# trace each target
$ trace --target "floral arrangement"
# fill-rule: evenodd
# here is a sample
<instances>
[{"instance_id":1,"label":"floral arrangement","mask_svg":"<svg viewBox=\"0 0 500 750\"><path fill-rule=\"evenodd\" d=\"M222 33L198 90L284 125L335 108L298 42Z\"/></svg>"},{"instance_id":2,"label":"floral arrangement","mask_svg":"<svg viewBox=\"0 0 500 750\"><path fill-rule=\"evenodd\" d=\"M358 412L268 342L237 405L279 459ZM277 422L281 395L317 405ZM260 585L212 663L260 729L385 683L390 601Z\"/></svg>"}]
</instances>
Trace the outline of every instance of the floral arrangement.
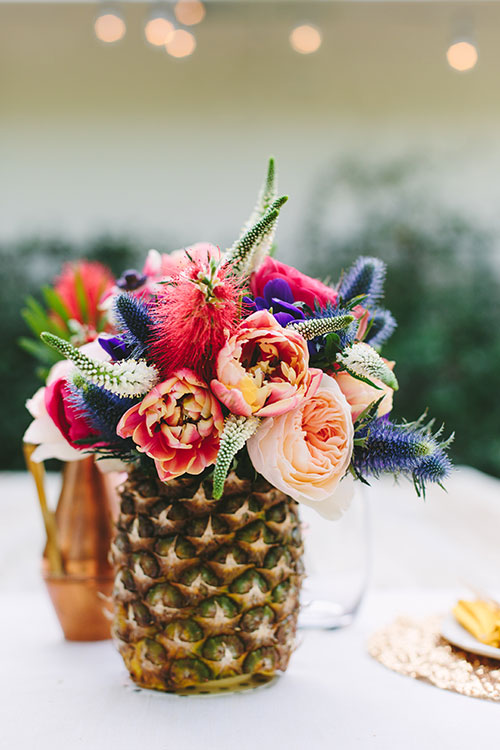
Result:
<instances>
[{"instance_id":1,"label":"floral arrangement","mask_svg":"<svg viewBox=\"0 0 500 750\"><path fill-rule=\"evenodd\" d=\"M442 429L434 431L432 419L398 424L390 420L394 392L399 388L393 364L379 353L397 325L390 312L381 306L386 266L377 258L361 257L333 286L313 278L271 257L278 216L287 198L277 196L273 159L255 208L236 242L225 252L205 242L165 255L151 250L142 271L127 270L117 284L110 279L101 290L114 332L107 332L100 319L82 319L95 333L82 342L60 334L59 327L69 316L70 304L60 285L50 328L41 334L42 340L67 361L56 365L31 410L36 418L25 438L40 444L38 458L71 453L71 458L96 453L100 459L112 459L153 472L164 482L185 475L202 475L212 482L213 498L221 498L228 473L234 469L240 477L259 474L295 500L315 507L324 517L337 518L348 504L353 478L363 481L387 473L409 477L420 495L431 481L440 485L452 467L446 452L452 438L442 441Z\"/></svg>"}]
</instances>

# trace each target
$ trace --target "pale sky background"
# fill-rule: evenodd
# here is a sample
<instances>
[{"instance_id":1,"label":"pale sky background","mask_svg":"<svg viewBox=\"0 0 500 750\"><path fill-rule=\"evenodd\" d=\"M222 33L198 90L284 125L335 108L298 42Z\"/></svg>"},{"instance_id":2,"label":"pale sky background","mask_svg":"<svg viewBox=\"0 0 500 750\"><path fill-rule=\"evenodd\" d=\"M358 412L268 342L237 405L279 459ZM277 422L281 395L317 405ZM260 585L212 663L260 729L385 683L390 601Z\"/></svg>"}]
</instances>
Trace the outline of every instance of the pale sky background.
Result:
<instances>
[{"instance_id":1,"label":"pale sky background","mask_svg":"<svg viewBox=\"0 0 500 750\"><path fill-rule=\"evenodd\" d=\"M121 42L106 46L97 41L92 29L97 3L0 3L0 161L2 172L0 242L38 233L83 238L105 231L132 234L164 250L204 238L223 245L231 242L250 209L270 154L278 159L281 189L292 197L282 214L279 237L281 252L289 260L301 251L298 238L315 180L333 159L355 155L373 161L416 152L425 161L424 175L436 196L495 223L500 203L500 4L495 2L339 2L208 2L205 21L194 29L198 44L193 56L179 61L145 43L143 29L150 7L147 3L122 3L128 33ZM448 67L445 50L463 25L474 34L480 58L475 70L461 75ZM323 44L316 54L301 56L292 50L287 37L294 25L308 20L318 25L323 34Z\"/></svg>"}]
</instances>

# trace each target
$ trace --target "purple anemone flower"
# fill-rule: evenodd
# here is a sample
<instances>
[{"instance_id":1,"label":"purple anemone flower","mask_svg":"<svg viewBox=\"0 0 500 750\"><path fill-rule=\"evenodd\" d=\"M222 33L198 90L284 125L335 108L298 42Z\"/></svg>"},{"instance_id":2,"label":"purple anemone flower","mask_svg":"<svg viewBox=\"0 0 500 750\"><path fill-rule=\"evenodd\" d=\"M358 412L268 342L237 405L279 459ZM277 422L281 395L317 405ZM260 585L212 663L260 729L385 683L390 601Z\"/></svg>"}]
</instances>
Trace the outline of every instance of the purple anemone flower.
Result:
<instances>
[{"instance_id":1,"label":"purple anemone flower","mask_svg":"<svg viewBox=\"0 0 500 750\"><path fill-rule=\"evenodd\" d=\"M274 279L267 282L263 290L263 297L258 296L253 300L247 296L243 299L247 305L253 312L259 310L272 310L272 313L278 322L284 327L294 320L304 320L305 316L302 310L295 306L293 293L288 282L283 279Z\"/></svg>"},{"instance_id":2,"label":"purple anemone flower","mask_svg":"<svg viewBox=\"0 0 500 750\"><path fill-rule=\"evenodd\" d=\"M101 336L98 338L98 342L104 351L110 356L113 361L119 361L130 356L130 348L125 340L125 336L117 336L107 337Z\"/></svg>"},{"instance_id":3,"label":"purple anemone flower","mask_svg":"<svg viewBox=\"0 0 500 750\"><path fill-rule=\"evenodd\" d=\"M147 280L147 276L134 269L126 269L116 281L116 286L125 291L135 291L144 285Z\"/></svg>"}]
</instances>

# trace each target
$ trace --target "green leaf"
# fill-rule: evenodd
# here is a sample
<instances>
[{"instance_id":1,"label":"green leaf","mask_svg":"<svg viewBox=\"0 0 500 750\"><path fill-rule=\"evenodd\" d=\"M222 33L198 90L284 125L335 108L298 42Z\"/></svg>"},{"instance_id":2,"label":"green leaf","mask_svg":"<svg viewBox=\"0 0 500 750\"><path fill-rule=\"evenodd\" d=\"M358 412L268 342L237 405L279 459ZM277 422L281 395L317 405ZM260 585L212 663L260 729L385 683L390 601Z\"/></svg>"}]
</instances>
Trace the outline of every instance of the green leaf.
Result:
<instances>
[{"instance_id":1,"label":"green leaf","mask_svg":"<svg viewBox=\"0 0 500 750\"><path fill-rule=\"evenodd\" d=\"M362 294L353 298L345 305L345 309L350 310L351 310L356 306L361 304L366 300L367 296L368 295Z\"/></svg>"},{"instance_id":2,"label":"green leaf","mask_svg":"<svg viewBox=\"0 0 500 750\"><path fill-rule=\"evenodd\" d=\"M52 287L44 286L42 288L42 292L47 305L50 308L58 315L62 318L66 324L71 317L71 313L61 297Z\"/></svg>"},{"instance_id":3,"label":"green leaf","mask_svg":"<svg viewBox=\"0 0 500 750\"><path fill-rule=\"evenodd\" d=\"M354 424L355 428L355 431L361 428L366 426L367 422L371 421L377 417L378 409L385 396L381 396L380 398L371 402L357 417Z\"/></svg>"},{"instance_id":4,"label":"green leaf","mask_svg":"<svg viewBox=\"0 0 500 750\"><path fill-rule=\"evenodd\" d=\"M382 390L382 388L374 383L374 382L367 377L359 374L344 365L341 368L354 378L369 385L375 389Z\"/></svg>"},{"instance_id":5,"label":"green leaf","mask_svg":"<svg viewBox=\"0 0 500 750\"><path fill-rule=\"evenodd\" d=\"M74 274L75 284L75 290L77 298L79 309L80 307L81 318L84 323L89 323L89 313L86 292L82 277L79 269L76 269Z\"/></svg>"},{"instance_id":6,"label":"green leaf","mask_svg":"<svg viewBox=\"0 0 500 750\"><path fill-rule=\"evenodd\" d=\"M340 338L337 334L333 333L328 333L325 338L324 357L326 361L331 363L335 361L336 355L341 347L341 343Z\"/></svg>"},{"instance_id":7,"label":"green leaf","mask_svg":"<svg viewBox=\"0 0 500 750\"><path fill-rule=\"evenodd\" d=\"M21 310L21 315L29 327L37 337L42 331L46 330L48 319L47 313L42 306L38 303L36 299L30 296L25 299L26 307Z\"/></svg>"},{"instance_id":8,"label":"green leaf","mask_svg":"<svg viewBox=\"0 0 500 750\"><path fill-rule=\"evenodd\" d=\"M21 337L18 341L19 346L25 351L40 361L45 364L53 364L63 358L58 353L46 347L42 342L26 337Z\"/></svg>"}]
</instances>

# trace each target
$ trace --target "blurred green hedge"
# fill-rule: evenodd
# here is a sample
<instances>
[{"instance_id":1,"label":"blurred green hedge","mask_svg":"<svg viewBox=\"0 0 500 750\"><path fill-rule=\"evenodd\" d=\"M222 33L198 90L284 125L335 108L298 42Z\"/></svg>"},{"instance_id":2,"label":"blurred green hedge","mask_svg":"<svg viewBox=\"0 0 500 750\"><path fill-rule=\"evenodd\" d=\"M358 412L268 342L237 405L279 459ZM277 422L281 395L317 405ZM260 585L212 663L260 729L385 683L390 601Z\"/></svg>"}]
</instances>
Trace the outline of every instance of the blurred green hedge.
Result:
<instances>
[{"instance_id":1,"label":"blurred green hedge","mask_svg":"<svg viewBox=\"0 0 500 750\"><path fill-rule=\"evenodd\" d=\"M438 423L445 422L447 432L455 431L456 437L451 451L454 462L468 464L500 477L500 320L499 239L494 232L485 229L443 204L421 176L422 168L415 164L402 162L382 167L362 167L351 161L327 171L313 198L303 240L312 251L305 270L318 276L335 278L359 255L374 255L388 262L385 305L396 317L398 328L384 348L384 356L395 360L400 389L395 396L393 413L395 417L417 418L427 406Z\"/></svg>"}]
</instances>

